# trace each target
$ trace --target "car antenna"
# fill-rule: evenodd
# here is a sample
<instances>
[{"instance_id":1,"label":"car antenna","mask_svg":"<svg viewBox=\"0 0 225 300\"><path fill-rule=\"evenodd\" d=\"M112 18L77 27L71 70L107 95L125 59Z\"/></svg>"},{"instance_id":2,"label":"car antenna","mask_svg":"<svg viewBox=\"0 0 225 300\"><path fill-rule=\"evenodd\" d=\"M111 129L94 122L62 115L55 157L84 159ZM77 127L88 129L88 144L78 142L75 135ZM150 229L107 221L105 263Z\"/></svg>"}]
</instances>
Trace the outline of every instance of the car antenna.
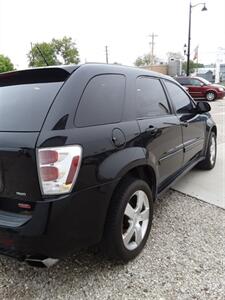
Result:
<instances>
[{"instance_id":1,"label":"car antenna","mask_svg":"<svg viewBox=\"0 0 225 300\"><path fill-rule=\"evenodd\" d=\"M49 66L49 64L46 59L39 47L36 45L37 48L40 54L44 60L47 66Z\"/></svg>"}]
</instances>

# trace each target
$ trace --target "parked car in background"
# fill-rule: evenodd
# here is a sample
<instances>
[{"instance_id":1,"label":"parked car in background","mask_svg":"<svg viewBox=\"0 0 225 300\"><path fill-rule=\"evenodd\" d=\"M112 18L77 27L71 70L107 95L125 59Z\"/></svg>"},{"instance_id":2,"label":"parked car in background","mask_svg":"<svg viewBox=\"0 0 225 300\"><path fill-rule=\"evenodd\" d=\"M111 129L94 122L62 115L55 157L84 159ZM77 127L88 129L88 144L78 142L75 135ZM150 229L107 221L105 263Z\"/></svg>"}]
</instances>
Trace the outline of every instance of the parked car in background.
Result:
<instances>
[{"instance_id":1,"label":"parked car in background","mask_svg":"<svg viewBox=\"0 0 225 300\"><path fill-rule=\"evenodd\" d=\"M189 94L173 79L164 75L139 69L115 65L95 64L87 64L79 66L64 66L16 71L0 75L0 249L0 253L25 260L31 264L50 265L57 259L77 249L98 244L109 257L127 261L137 256L145 245L151 228L153 213L153 203L157 196L171 186L172 183L196 165L204 169L213 169L216 159L216 145L217 127L209 115L210 105L206 102L194 102Z\"/></svg>"},{"instance_id":2,"label":"parked car in background","mask_svg":"<svg viewBox=\"0 0 225 300\"><path fill-rule=\"evenodd\" d=\"M184 76L180 77L175 77L176 80L182 85L187 88L187 89L191 96L195 99L205 99L208 101L214 101L214 100L223 98L225 95L225 87L221 85L217 84L213 84L206 80L206 79L199 77L189 77Z\"/></svg>"}]
</instances>

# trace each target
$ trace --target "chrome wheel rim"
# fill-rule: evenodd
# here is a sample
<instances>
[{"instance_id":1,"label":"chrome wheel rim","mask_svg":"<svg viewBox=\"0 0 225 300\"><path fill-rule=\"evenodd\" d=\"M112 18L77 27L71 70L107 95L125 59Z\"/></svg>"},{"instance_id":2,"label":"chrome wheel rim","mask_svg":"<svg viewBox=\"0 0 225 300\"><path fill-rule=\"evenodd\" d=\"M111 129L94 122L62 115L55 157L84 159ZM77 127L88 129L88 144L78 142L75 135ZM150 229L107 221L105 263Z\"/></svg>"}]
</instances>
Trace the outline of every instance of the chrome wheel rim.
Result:
<instances>
[{"instance_id":1,"label":"chrome wheel rim","mask_svg":"<svg viewBox=\"0 0 225 300\"><path fill-rule=\"evenodd\" d=\"M211 93L208 93L206 97L207 99L207 100L211 101L215 99L215 97L214 93L210 92Z\"/></svg>"},{"instance_id":2,"label":"chrome wheel rim","mask_svg":"<svg viewBox=\"0 0 225 300\"><path fill-rule=\"evenodd\" d=\"M122 237L125 248L129 250L133 250L137 248L141 243L145 236L148 227L149 219L149 202L148 197L144 191L138 190L131 196L126 206L124 213L123 221L122 226Z\"/></svg>"},{"instance_id":3,"label":"chrome wheel rim","mask_svg":"<svg viewBox=\"0 0 225 300\"><path fill-rule=\"evenodd\" d=\"M215 161L216 153L216 142L215 137L213 137L211 138L210 151L210 161L211 165L213 165Z\"/></svg>"}]
</instances>

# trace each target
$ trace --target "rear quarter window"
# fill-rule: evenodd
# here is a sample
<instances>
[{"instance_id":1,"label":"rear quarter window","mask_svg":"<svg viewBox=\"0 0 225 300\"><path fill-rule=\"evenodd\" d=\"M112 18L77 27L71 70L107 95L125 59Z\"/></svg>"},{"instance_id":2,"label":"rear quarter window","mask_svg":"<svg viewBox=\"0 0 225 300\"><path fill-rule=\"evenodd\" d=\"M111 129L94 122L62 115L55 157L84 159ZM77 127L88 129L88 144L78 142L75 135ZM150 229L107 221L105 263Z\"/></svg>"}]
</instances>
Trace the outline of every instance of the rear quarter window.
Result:
<instances>
[{"instance_id":1,"label":"rear quarter window","mask_svg":"<svg viewBox=\"0 0 225 300\"><path fill-rule=\"evenodd\" d=\"M124 100L125 92L125 85L126 79L124 75L116 74L106 74L102 75L98 75L91 79L87 85L80 100L75 119L75 126L80 127L92 126L97 125L120 122L122 117Z\"/></svg>"}]
</instances>

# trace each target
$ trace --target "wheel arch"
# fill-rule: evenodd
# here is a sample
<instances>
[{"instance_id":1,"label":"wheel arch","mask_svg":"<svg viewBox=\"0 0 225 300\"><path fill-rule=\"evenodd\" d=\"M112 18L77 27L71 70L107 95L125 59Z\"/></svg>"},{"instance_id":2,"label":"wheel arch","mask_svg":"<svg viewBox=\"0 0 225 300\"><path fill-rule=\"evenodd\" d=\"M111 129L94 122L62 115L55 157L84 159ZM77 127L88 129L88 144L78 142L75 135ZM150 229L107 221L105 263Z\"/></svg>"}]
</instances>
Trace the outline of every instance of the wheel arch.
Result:
<instances>
[{"instance_id":1,"label":"wheel arch","mask_svg":"<svg viewBox=\"0 0 225 300\"><path fill-rule=\"evenodd\" d=\"M143 164L136 166L129 169L123 174L121 175L120 179L114 189L112 193L111 199L110 202L111 203L113 196L116 192L117 190L123 182L124 181L129 177L136 177L137 179L141 179L145 181L149 186L152 192L153 198L153 200L155 200L157 195L157 176L155 171L153 167L149 165L145 164ZM110 208L110 203L109 206Z\"/></svg>"},{"instance_id":2,"label":"wheel arch","mask_svg":"<svg viewBox=\"0 0 225 300\"><path fill-rule=\"evenodd\" d=\"M122 182L123 178L130 176L138 178L144 180L149 186L152 192L154 201L156 199L157 189L157 180L155 171L152 166L146 165L140 165L128 171L121 180Z\"/></svg>"},{"instance_id":3,"label":"wheel arch","mask_svg":"<svg viewBox=\"0 0 225 300\"><path fill-rule=\"evenodd\" d=\"M209 126L207 138L205 145L204 151L204 155L206 154L208 146L211 133L212 132L214 132L217 138L217 129L216 125L214 125L210 127Z\"/></svg>"},{"instance_id":4,"label":"wheel arch","mask_svg":"<svg viewBox=\"0 0 225 300\"><path fill-rule=\"evenodd\" d=\"M214 125L211 130L210 133L212 132L216 133L215 134L217 138L217 127Z\"/></svg>"}]
</instances>

